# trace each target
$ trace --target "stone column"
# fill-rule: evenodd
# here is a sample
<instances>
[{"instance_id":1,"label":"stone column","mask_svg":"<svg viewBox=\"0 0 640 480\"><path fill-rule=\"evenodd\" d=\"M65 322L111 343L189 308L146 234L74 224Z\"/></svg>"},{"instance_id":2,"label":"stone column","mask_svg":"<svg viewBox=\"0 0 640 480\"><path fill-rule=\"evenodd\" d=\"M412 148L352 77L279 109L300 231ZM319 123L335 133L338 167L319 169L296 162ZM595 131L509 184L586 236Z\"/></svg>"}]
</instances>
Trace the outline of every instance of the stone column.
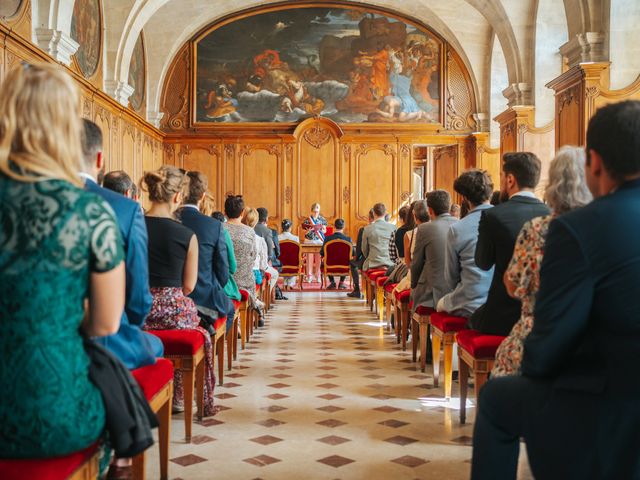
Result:
<instances>
[{"instance_id":1,"label":"stone column","mask_svg":"<svg viewBox=\"0 0 640 480\"><path fill-rule=\"evenodd\" d=\"M36 40L39 47L50 55L59 62L70 67L71 64L71 58L79 48L79 44L67 34L59 30L44 28L37 28L35 31Z\"/></svg>"}]
</instances>

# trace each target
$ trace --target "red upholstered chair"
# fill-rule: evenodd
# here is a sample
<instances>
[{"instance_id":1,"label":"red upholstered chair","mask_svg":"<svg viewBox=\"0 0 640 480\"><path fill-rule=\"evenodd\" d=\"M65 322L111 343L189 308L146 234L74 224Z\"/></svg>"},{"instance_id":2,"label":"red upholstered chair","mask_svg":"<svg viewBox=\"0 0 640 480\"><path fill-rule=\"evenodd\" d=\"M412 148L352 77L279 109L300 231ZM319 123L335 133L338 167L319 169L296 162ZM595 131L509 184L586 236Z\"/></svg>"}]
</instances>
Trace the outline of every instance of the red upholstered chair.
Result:
<instances>
[{"instance_id":1,"label":"red upholstered chair","mask_svg":"<svg viewBox=\"0 0 640 480\"><path fill-rule=\"evenodd\" d=\"M365 286L365 297L368 305L371 311L373 311L375 303L376 286L375 282L378 277L382 276L386 273L386 269L376 268L378 269L371 269L364 272L364 276L366 277Z\"/></svg>"},{"instance_id":2,"label":"red upholstered chair","mask_svg":"<svg viewBox=\"0 0 640 480\"><path fill-rule=\"evenodd\" d=\"M466 403L468 383L469 368L473 369L475 394L477 404L479 392L482 386L486 381L495 361L495 354L502 341L507 337L494 335L485 335L475 330L461 330L456 335L456 341L458 345L460 392L460 421L463 425L466 420Z\"/></svg>"},{"instance_id":3,"label":"red upholstered chair","mask_svg":"<svg viewBox=\"0 0 640 480\"><path fill-rule=\"evenodd\" d=\"M418 346L420 347L420 355L421 371L424 372L426 368L427 346L429 336L428 332L429 320L431 314L435 312L434 308L423 306L418 306L413 313L411 322L412 340L412 347L413 361L416 362Z\"/></svg>"},{"instance_id":4,"label":"red upholstered chair","mask_svg":"<svg viewBox=\"0 0 640 480\"><path fill-rule=\"evenodd\" d=\"M403 291L394 293L394 300L396 324L397 342L402 344L402 350L406 351L406 343L408 331L409 313L411 308L410 299L411 290L409 289Z\"/></svg>"},{"instance_id":5,"label":"red upholstered chair","mask_svg":"<svg viewBox=\"0 0 640 480\"><path fill-rule=\"evenodd\" d=\"M279 259L282 264L282 270L280 273L280 278L293 277L298 277L300 290L302 290L303 262L302 249L300 243L290 240L282 240L280 243L280 254Z\"/></svg>"},{"instance_id":6,"label":"red upholstered chair","mask_svg":"<svg viewBox=\"0 0 640 480\"><path fill-rule=\"evenodd\" d=\"M163 358L158 358L155 364L130 371L140 386L152 409L158 417L159 427L158 431L160 460L160 480L168 480L169 443L172 408L173 386L174 369L171 361ZM145 454L144 452L133 458L133 479L142 480L146 479L145 468Z\"/></svg>"},{"instance_id":7,"label":"red upholstered chair","mask_svg":"<svg viewBox=\"0 0 640 480\"><path fill-rule=\"evenodd\" d=\"M185 428L186 443L191 443L192 429L194 386L195 382L197 413L198 421L203 418L205 364L204 360L205 350L204 346L205 340L202 333L197 330L148 330L162 341L164 348L164 357L172 362L174 369L182 371L184 388Z\"/></svg>"},{"instance_id":8,"label":"red upholstered chair","mask_svg":"<svg viewBox=\"0 0 640 480\"><path fill-rule=\"evenodd\" d=\"M394 288L396 287L397 283L395 284L389 284L384 286L385 309L385 313L387 325L387 331L391 331L391 322L393 302L393 295L392 293Z\"/></svg>"},{"instance_id":9,"label":"red upholstered chair","mask_svg":"<svg viewBox=\"0 0 640 480\"><path fill-rule=\"evenodd\" d=\"M353 245L346 240L336 239L326 243L324 247L324 257L322 267L322 288L324 289L326 282L326 278L328 275L339 276L346 276L350 275L350 262L352 255Z\"/></svg>"},{"instance_id":10,"label":"red upholstered chair","mask_svg":"<svg viewBox=\"0 0 640 480\"><path fill-rule=\"evenodd\" d=\"M384 311L385 301L384 288L384 284L389 277L385 275L381 275L375 279L376 291L375 296L377 307L377 312L379 317L379 321L382 322L384 321Z\"/></svg>"},{"instance_id":11,"label":"red upholstered chair","mask_svg":"<svg viewBox=\"0 0 640 480\"><path fill-rule=\"evenodd\" d=\"M451 396L452 380L453 348L456 333L466 329L467 319L463 317L452 316L445 312L436 312L431 315L430 320L432 335L432 352L434 379L434 386L438 386L439 378L440 356L440 346L443 345L444 357L444 388L445 398L449 399Z\"/></svg>"},{"instance_id":12,"label":"red upholstered chair","mask_svg":"<svg viewBox=\"0 0 640 480\"><path fill-rule=\"evenodd\" d=\"M98 478L99 458L98 443L85 449L65 456L42 459L0 459L0 478L9 480L86 480Z\"/></svg>"}]
</instances>

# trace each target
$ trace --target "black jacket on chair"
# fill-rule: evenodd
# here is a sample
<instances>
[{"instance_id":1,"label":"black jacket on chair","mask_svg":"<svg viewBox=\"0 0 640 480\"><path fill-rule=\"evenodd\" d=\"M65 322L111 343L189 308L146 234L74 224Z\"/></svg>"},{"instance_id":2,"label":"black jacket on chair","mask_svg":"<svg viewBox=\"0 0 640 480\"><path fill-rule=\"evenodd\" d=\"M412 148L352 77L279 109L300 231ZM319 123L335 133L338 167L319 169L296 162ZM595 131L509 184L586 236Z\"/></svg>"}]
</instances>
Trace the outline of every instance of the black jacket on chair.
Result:
<instances>
[{"instance_id":1,"label":"black jacket on chair","mask_svg":"<svg viewBox=\"0 0 640 480\"><path fill-rule=\"evenodd\" d=\"M494 274L486 303L474 312L470 320L471 326L483 333L506 336L520 317L521 311L521 302L509 296L503 282L503 276L512 257L516 239L524 223L536 217L543 216L550 213L550 209L538 199L526 196L516 195L508 201L497 206L483 211L479 225L479 235L475 255L475 260L478 267L484 270L489 270L495 266Z\"/></svg>"}]
</instances>

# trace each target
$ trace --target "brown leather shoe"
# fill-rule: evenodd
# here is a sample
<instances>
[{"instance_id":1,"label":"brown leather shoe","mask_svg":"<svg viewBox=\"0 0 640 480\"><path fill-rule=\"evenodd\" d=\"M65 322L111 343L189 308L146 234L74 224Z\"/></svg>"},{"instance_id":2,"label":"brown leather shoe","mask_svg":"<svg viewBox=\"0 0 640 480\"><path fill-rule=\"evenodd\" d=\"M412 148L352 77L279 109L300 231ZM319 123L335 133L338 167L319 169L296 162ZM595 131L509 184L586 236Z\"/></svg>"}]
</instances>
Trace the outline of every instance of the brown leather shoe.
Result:
<instances>
[{"instance_id":1,"label":"brown leather shoe","mask_svg":"<svg viewBox=\"0 0 640 480\"><path fill-rule=\"evenodd\" d=\"M106 480L133 480L132 470L132 466L118 466L112 464L109 468Z\"/></svg>"}]
</instances>

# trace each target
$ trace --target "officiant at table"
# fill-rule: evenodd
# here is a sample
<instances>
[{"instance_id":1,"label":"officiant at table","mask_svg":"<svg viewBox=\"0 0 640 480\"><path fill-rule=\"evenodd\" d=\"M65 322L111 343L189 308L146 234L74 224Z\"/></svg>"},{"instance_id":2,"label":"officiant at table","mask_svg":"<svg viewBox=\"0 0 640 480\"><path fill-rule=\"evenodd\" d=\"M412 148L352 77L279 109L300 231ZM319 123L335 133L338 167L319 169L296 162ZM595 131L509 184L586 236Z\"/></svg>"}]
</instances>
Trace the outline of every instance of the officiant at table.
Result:
<instances>
[{"instance_id":1,"label":"officiant at table","mask_svg":"<svg viewBox=\"0 0 640 480\"><path fill-rule=\"evenodd\" d=\"M305 244L313 244L322 245L324 241L327 230L327 221L320 213L320 203L314 203L311 207L311 214L306 218L302 224L302 228L305 232ZM320 265L321 259L319 253L311 253L307 254L307 264L306 268L307 278L307 282L311 283L316 281L320 283Z\"/></svg>"}]
</instances>

